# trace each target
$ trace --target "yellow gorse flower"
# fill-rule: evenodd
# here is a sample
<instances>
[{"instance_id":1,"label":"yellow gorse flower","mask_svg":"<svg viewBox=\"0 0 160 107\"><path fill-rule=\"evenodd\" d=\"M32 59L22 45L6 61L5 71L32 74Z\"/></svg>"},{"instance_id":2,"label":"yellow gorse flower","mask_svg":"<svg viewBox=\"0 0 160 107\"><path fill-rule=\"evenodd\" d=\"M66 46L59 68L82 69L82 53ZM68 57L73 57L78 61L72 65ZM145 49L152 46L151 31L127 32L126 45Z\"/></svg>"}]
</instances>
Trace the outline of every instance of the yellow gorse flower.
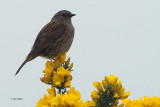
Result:
<instances>
[{"instance_id":1,"label":"yellow gorse flower","mask_svg":"<svg viewBox=\"0 0 160 107\"><path fill-rule=\"evenodd\" d=\"M63 68L65 67L61 66L56 70L58 71L54 71L53 76L53 82L55 86L60 87L61 87L64 82L65 86L67 86L67 88L70 87L72 78L73 77L69 74L71 74L71 72Z\"/></svg>"},{"instance_id":2,"label":"yellow gorse flower","mask_svg":"<svg viewBox=\"0 0 160 107\"><path fill-rule=\"evenodd\" d=\"M66 54L65 54L58 56L55 60L54 58L54 62L52 63L53 62L47 61L45 70L43 70L43 72L44 74L45 72L44 77L41 78L41 81L47 84L50 84L54 86L62 89L67 88L69 88L71 85L72 76L69 74L71 74L71 70L73 66L73 64L70 65L70 59L69 57L67 61L65 61L66 57ZM56 68L53 68L53 64L54 63L54 64Z\"/></svg>"},{"instance_id":3,"label":"yellow gorse flower","mask_svg":"<svg viewBox=\"0 0 160 107\"><path fill-rule=\"evenodd\" d=\"M64 63L66 58L66 54L61 54L63 55L58 56L58 58L60 62L60 63Z\"/></svg>"},{"instance_id":4,"label":"yellow gorse flower","mask_svg":"<svg viewBox=\"0 0 160 107\"><path fill-rule=\"evenodd\" d=\"M118 77L113 76L115 75L110 75L109 77L105 76L105 79L100 82L97 81L93 83L94 86L97 90L98 91L94 90L92 91L91 95L92 99L95 103L97 106L98 107L105 106L103 107L112 106L117 106L119 102L119 99L124 99L128 98L128 97L130 94L130 92L124 92L125 88L123 87L122 86L121 81L118 81Z\"/></svg>"},{"instance_id":5,"label":"yellow gorse flower","mask_svg":"<svg viewBox=\"0 0 160 107\"><path fill-rule=\"evenodd\" d=\"M139 99L131 101L131 99L127 99L122 101L122 105L126 107L160 107L160 97L154 96L155 97L150 97L144 96L144 100L142 97Z\"/></svg>"}]
</instances>

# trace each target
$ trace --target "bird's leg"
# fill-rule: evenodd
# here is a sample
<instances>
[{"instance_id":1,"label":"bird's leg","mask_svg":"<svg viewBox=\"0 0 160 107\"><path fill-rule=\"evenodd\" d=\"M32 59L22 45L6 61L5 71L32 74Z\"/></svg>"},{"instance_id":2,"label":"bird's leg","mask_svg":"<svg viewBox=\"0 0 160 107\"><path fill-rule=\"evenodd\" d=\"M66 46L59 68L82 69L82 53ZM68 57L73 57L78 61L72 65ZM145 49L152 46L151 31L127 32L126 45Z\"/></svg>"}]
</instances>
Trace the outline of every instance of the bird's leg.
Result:
<instances>
[{"instance_id":1,"label":"bird's leg","mask_svg":"<svg viewBox=\"0 0 160 107\"><path fill-rule=\"evenodd\" d=\"M53 68L56 68L54 63L51 57L50 60L52 62Z\"/></svg>"}]
</instances>

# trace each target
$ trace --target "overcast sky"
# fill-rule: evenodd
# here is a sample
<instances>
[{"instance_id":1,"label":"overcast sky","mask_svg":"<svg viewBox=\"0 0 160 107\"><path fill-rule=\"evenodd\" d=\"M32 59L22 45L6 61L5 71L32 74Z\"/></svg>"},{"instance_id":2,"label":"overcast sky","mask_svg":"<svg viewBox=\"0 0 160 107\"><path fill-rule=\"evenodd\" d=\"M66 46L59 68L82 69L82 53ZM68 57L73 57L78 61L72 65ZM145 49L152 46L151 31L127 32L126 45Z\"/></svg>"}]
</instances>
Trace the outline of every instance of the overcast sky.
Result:
<instances>
[{"instance_id":1,"label":"overcast sky","mask_svg":"<svg viewBox=\"0 0 160 107\"><path fill-rule=\"evenodd\" d=\"M84 0L2 0L0 2L0 44L1 53L0 51L0 82L1 86L0 91L0 107L34 107L39 100L47 91L48 86L41 82L39 78L43 76L42 70L45 69L45 65L46 59L39 57L28 63L23 67L18 75L14 77L15 73L30 51L34 41L38 33L45 24L47 24L56 12L65 9L77 14L72 21L75 28L75 37L72 46L67 54L68 58L70 55L72 63L74 61L74 67L72 85L81 92L82 99L86 100L90 100L91 91L94 89L93 84L94 81L101 81L105 75L109 76L111 74L118 76L126 90L127 91L131 91L130 99L137 99L145 95L148 96L160 96L160 42L160 0ZM11 100L11 98L23 98L23 100Z\"/></svg>"}]
</instances>

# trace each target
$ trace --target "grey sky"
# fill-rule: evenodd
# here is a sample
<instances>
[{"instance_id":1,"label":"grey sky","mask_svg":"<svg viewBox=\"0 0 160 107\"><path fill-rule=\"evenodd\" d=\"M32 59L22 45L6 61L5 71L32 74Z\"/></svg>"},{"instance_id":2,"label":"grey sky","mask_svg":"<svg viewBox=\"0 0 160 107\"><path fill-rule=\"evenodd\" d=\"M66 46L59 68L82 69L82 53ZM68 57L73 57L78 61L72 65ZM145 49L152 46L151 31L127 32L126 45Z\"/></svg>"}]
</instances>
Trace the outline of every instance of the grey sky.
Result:
<instances>
[{"instance_id":1,"label":"grey sky","mask_svg":"<svg viewBox=\"0 0 160 107\"><path fill-rule=\"evenodd\" d=\"M75 28L75 38L71 48L67 55L71 57L71 61L74 62L74 67L72 85L81 92L82 99L86 100L90 100L91 91L94 89L93 84L94 81L101 81L105 75L109 76L111 74L118 76L126 90L127 91L131 91L130 99L137 99L145 95L148 96L160 96L160 77L159 79L160 71L160 5L160 1L156 0L136 0L132 1L126 0L72 0L24 0L26 1L18 0L0 0L0 36L1 34L0 47L1 51L0 56L1 60L0 61L1 68L0 69L1 80L0 82L1 86L0 91L0 106L7 107L34 107L39 99L46 93L48 86L40 82L39 78L43 76L42 71L45 67L46 59L39 57L25 65L19 74L14 78L14 74L29 52L38 33L44 25L48 23L55 13L60 10L66 9L76 14L72 21ZM24 98L20 101L9 100L12 98Z\"/></svg>"}]
</instances>

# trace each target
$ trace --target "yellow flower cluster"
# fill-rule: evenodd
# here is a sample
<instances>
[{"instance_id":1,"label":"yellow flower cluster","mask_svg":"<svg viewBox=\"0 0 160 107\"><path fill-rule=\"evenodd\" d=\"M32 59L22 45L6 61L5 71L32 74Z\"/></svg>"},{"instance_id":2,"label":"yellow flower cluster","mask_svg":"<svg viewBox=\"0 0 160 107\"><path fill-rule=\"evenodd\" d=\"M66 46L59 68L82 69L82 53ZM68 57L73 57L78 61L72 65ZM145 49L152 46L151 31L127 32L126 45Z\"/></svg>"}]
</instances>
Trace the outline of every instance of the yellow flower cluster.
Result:
<instances>
[{"instance_id":1,"label":"yellow flower cluster","mask_svg":"<svg viewBox=\"0 0 160 107\"><path fill-rule=\"evenodd\" d=\"M70 58L68 58L65 62L66 56L66 54L63 54L54 59L54 63L53 61L47 61L45 70L43 70L44 75L45 76L41 78L41 81L49 85L51 85L51 89L47 89L49 95L45 94L44 95L42 99L41 97L37 103L36 107L160 107L160 97L155 97L157 96L151 97L146 97L131 101L131 99L127 99L130 94L130 92L125 92L125 88L122 85L121 81L118 81L118 77L111 75L109 77L105 76L104 81L103 79L101 83L97 81L93 83L94 87L98 90L93 90L91 94L92 101L87 101L83 103L83 101L81 98L80 92L73 87L68 91L67 92L67 88L71 87L71 82L72 78L71 73L73 65L73 64L74 63L70 64ZM121 101L122 99L122 104L118 105L120 99Z\"/></svg>"},{"instance_id":2,"label":"yellow flower cluster","mask_svg":"<svg viewBox=\"0 0 160 107\"><path fill-rule=\"evenodd\" d=\"M86 101L84 104L82 103L83 101L81 98L80 92L76 90L76 92L74 87L70 88L69 92L68 90L66 94L62 94L58 93L56 96L56 92L54 87L50 87L52 88L47 90L49 94L47 97L46 93L43 97L43 98L40 99L39 102L38 101L36 107L95 107L95 103L92 101Z\"/></svg>"},{"instance_id":3,"label":"yellow flower cluster","mask_svg":"<svg viewBox=\"0 0 160 107\"><path fill-rule=\"evenodd\" d=\"M69 57L67 61L65 61L66 57L66 54L64 54L59 56L54 60L54 62L47 61L45 70L43 70L43 72L44 74L45 72L44 77L41 78L41 81L47 84L51 84L52 85L58 89L59 89L59 92L61 92L61 90L65 89L65 88L69 88L71 85L72 76L69 74L71 74L71 70L73 66L73 62L70 66L70 59ZM54 63L55 69L53 66ZM63 94L66 91L64 90Z\"/></svg>"},{"instance_id":4,"label":"yellow flower cluster","mask_svg":"<svg viewBox=\"0 0 160 107\"><path fill-rule=\"evenodd\" d=\"M51 89L47 89L49 95L45 94L44 94L43 98L40 98L40 99L37 103L36 107L94 107L96 106L94 102L95 101L86 101L84 104L83 101L81 98L80 92L79 91L75 91L75 89L73 86L68 92L66 88L69 88L71 85L72 76L70 75L72 70L73 64L74 63L70 64L70 58L67 59L67 61L65 61L66 57L66 54L65 54L58 56L55 60L54 58L54 62L49 61L46 63L46 67L44 71L43 69L44 77L41 78L41 81L47 84L51 85ZM55 91L58 90L58 92Z\"/></svg>"},{"instance_id":5,"label":"yellow flower cluster","mask_svg":"<svg viewBox=\"0 0 160 107\"><path fill-rule=\"evenodd\" d=\"M49 94L47 97L46 93L43 97L43 99L41 98L37 104L37 106L35 107L65 107L75 104L75 102L81 103L83 101L79 100L80 98L80 93L78 91L74 91L74 89L72 88L66 93L68 94L57 94L57 97L55 93L56 93L56 92L54 87L50 87L52 88L47 90Z\"/></svg>"},{"instance_id":6,"label":"yellow flower cluster","mask_svg":"<svg viewBox=\"0 0 160 107\"><path fill-rule=\"evenodd\" d=\"M142 97L140 99L131 101L131 99L126 99L122 101L121 107L125 106L126 107L160 107L160 97L154 96L155 97L150 97L144 96L144 100Z\"/></svg>"},{"instance_id":7,"label":"yellow flower cluster","mask_svg":"<svg viewBox=\"0 0 160 107\"><path fill-rule=\"evenodd\" d=\"M97 82L97 81L93 83L94 86L97 90L98 91L94 90L92 91L91 96L93 101L95 102L96 106L97 107L104 107L113 106L117 106L119 102L119 99L124 99L128 98L128 97L130 94L129 90L128 92L124 92L125 90L124 86L123 88L121 82L122 81L118 81L118 77L113 76L115 75L110 75L108 78L106 75L104 80L101 81L103 82Z\"/></svg>"}]
</instances>

